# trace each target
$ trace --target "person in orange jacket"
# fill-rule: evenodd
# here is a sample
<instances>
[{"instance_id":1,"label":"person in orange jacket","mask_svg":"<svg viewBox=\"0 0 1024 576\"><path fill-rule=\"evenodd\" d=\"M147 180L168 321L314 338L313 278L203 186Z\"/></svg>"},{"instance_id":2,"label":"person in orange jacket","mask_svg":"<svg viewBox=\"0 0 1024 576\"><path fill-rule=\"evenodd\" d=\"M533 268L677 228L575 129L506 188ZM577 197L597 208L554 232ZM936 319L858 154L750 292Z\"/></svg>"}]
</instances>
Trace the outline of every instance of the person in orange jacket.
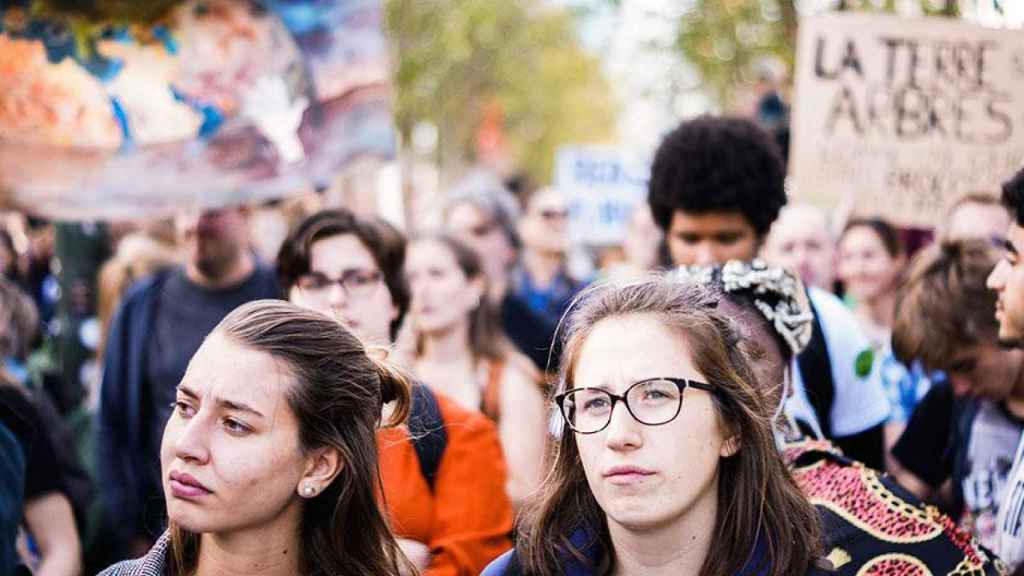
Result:
<instances>
[{"instance_id":1,"label":"person in orange jacket","mask_svg":"<svg viewBox=\"0 0 1024 576\"><path fill-rule=\"evenodd\" d=\"M381 430L377 435L384 497L392 527L404 552L425 576L475 575L501 553L511 548L513 510L505 490L507 469L495 426L485 415L465 409L420 383L413 387L413 406L407 427ZM402 274L406 242L401 233L383 221L362 219L343 209L318 212L300 223L284 242L276 262L283 291L292 302L339 319L370 345L389 347L397 332L411 299Z\"/></svg>"}]
</instances>

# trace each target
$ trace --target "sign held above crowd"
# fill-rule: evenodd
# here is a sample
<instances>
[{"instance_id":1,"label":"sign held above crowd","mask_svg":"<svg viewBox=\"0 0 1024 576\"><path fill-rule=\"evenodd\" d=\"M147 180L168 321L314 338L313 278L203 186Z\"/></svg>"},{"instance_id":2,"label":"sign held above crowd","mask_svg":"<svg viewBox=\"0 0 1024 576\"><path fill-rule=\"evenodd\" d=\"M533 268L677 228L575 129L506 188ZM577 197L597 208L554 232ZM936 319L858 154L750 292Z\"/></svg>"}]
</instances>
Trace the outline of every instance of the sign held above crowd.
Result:
<instances>
[{"instance_id":1,"label":"sign held above crowd","mask_svg":"<svg viewBox=\"0 0 1024 576\"><path fill-rule=\"evenodd\" d=\"M902 226L930 228L940 221L943 210L957 197L970 192L998 191L998 185L1024 165L1024 38L1019 31L995 30L948 18L909 19L891 16L851 14L828 14L802 19L798 47L790 161L791 190L798 197L829 204L852 203L855 214L881 215Z\"/></svg>"}]
</instances>

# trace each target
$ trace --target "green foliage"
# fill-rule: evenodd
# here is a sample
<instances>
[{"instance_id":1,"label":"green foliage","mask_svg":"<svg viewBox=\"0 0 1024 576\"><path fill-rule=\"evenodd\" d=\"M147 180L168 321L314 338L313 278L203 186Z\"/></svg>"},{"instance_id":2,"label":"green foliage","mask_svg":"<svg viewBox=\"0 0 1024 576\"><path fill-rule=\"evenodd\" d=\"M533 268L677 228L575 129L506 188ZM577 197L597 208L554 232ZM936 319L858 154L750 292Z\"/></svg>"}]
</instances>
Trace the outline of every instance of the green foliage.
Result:
<instances>
[{"instance_id":1,"label":"green foliage","mask_svg":"<svg viewBox=\"0 0 1024 576\"><path fill-rule=\"evenodd\" d=\"M439 138L438 159L443 167L471 159L474 141L485 107L497 104L503 111L507 142L519 165L537 182L549 181L555 148L562 143L606 140L614 129L615 107L598 62L579 47L571 14L528 1L458 0L386 0L387 25L393 46L396 124L407 142L415 124L426 120L438 126Z\"/></svg>"},{"instance_id":2,"label":"green foliage","mask_svg":"<svg viewBox=\"0 0 1024 576\"><path fill-rule=\"evenodd\" d=\"M755 80L752 68L762 58L778 58L792 71L794 59L797 19L795 0L695 0L694 7L681 17L677 39L677 47L689 62L694 65L711 94L726 106L732 102L738 91ZM835 8L839 10L891 13L896 11L896 0L835 0ZM959 0L918 0L924 14L956 17L960 15Z\"/></svg>"},{"instance_id":3,"label":"green foliage","mask_svg":"<svg viewBox=\"0 0 1024 576\"><path fill-rule=\"evenodd\" d=\"M689 62L695 66L709 92L721 102L726 103L732 100L737 87L751 83L752 66L763 57L778 57L791 66L793 55L793 32L786 24L785 13L794 13L793 0L697 0L693 9L684 14L679 24L677 46Z\"/></svg>"}]
</instances>

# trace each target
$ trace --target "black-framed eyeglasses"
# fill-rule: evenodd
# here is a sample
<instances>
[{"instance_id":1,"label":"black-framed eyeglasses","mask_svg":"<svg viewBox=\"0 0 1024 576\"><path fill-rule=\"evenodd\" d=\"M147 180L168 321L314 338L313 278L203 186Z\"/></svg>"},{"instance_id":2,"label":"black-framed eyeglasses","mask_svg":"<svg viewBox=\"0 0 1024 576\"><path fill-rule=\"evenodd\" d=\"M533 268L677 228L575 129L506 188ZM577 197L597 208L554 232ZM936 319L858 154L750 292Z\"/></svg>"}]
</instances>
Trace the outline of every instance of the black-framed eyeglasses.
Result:
<instances>
[{"instance_id":1,"label":"black-framed eyeglasses","mask_svg":"<svg viewBox=\"0 0 1024 576\"><path fill-rule=\"evenodd\" d=\"M555 396L555 400L566 423L575 432L581 434L591 434L599 432L609 425L616 402L621 401L633 418L642 424L653 426L663 425L675 419L680 414L684 389L690 387L716 393L716 388L709 384L693 380L670 377L658 377L639 381L633 384L620 396L599 388L588 387L571 389Z\"/></svg>"},{"instance_id":2,"label":"black-framed eyeglasses","mask_svg":"<svg viewBox=\"0 0 1024 576\"><path fill-rule=\"evenodd\" d=\"M311 272L300 276L296 284L300 289L315 296L325 295L332 285L340 285L348 296L354 298L364 298L373 294L381 283L382 275L380 271L368 269L353 269L344 271L339 278L330 278L326 275L318 272Z\"/></svg>"}]
</instances>

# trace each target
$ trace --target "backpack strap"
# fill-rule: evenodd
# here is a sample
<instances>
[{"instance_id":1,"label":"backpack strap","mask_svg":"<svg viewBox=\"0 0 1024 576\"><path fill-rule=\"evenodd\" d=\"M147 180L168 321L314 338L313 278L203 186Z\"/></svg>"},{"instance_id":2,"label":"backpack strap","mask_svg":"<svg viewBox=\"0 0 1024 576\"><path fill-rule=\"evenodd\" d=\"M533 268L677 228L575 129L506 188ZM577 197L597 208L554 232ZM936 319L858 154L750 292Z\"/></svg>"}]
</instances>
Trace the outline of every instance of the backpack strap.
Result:
<instances>
[{"instance_id":1,"label":"backpack strap","mask_svg":"<svg viewBox=\"0 0 1024 576\"><path fill-rule=\"evenodd\" d=\"M823 433L828 437L832 437L831 409L834 401L835 391L831 362L818 311L814 306L812 301L813 321L812 335L808 345L802 353L798 356L797 361L807 396L817 416Z\"/></svg>"},{"instance_id":2,"label":"backpack strap","mask_svg":"<svg viewBox=\"0 0 1024 576\"><path fill-rule=\"evenodd\" d=\"M448 438L441 412L436 396L426 385L417 383L412 388L412 404L408 423L408 427L412 443L417 456L422 474L432 493L433 491L438 470L447 445Z\"/></svg>"}]
</instances>

